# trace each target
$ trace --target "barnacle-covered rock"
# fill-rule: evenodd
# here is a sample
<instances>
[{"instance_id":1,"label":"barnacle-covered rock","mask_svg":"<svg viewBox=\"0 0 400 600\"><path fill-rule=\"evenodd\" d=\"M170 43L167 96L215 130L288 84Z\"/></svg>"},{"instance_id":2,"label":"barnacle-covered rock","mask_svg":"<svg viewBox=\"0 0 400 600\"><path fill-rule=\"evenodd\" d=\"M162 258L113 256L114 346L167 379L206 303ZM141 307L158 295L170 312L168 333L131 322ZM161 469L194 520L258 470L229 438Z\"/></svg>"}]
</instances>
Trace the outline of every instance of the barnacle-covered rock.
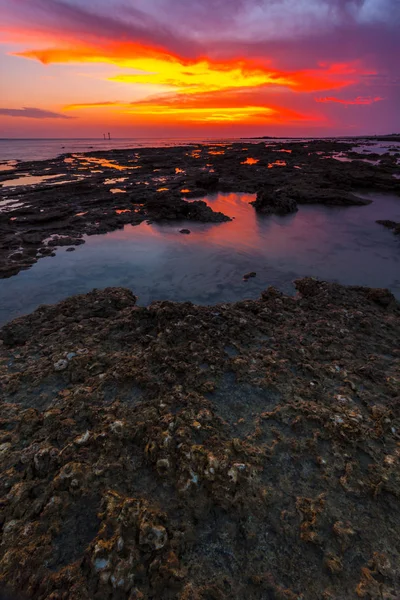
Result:
<instances>
[{"instance_id":1,"label":"barnacle-covered rock","mask_svg":"<svg viewBox=\"0 0 400 600\"><path fill-rule=\"evenodd\" d=\"M13 321L1 330L0 361L0 526L0 587L34 600L52 600L61 596L72 600L133 599L187 600L285 598L397 598L399 586L398 516L400 497L399 452L400 308L388 291L342 286L307 278L297 281L298 296L292 298L270 287L260 299L209 307L163 301L139 308L131 291L112 288L68 299ZM55 360L67 360L67 369L55 371Z\"/></svg>"}]
</instances>

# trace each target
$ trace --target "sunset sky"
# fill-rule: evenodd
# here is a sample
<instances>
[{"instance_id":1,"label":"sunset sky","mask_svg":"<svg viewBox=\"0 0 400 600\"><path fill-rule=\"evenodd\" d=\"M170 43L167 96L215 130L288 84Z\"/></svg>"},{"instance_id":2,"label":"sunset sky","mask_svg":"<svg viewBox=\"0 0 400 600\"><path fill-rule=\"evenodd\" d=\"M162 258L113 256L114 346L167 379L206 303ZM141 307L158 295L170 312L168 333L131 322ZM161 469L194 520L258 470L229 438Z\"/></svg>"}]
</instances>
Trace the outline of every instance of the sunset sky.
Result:
<instances>
[{"instance_id":1,"label":"sunset sky","mask_svg":"<svg viewBox=\"0 0 400 600\"><path fill-rule=\"evenodd\" d=\"M0 0L0 137L102 137L103 132L111 132L114 137L181 137L275 135L350 135L400 132L400 0Z\"/></svg>"}]
</instances>

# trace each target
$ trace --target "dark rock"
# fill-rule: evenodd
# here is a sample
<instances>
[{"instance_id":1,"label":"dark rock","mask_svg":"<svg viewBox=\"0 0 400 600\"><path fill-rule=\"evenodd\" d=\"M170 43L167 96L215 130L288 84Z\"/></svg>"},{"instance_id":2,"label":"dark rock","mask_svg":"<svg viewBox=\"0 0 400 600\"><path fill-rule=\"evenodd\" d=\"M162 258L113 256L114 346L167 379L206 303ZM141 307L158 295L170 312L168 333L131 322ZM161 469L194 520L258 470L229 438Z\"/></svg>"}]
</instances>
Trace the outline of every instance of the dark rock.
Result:
<instances>
[{"instance_id":1,"label":"dark rock","mask_svg":"<svg viewBox=\"0 0 400 600\"><path fill-rule=\"evenodd\" d=\"M246 274L243 277L243 278L246 282L249 278L255 278L256 276L256 272L250 272Z\"/></svg>"},{"instance_id":2,"label":"dark rock","mask_svg":"<svg viewBox=\"0 0 400 600\"><path fill-rule=\"evenodd\" d=\"M70 247L66 249L66 252L72 252L76 250L75 247Z\"/></svg>"},{"instance_id":3,"label":"dark rock","mask_svg":"<svg viewBox=\"0 0 400 600\"><path fill-rule=\"evenodd\" d=\"M389 220L377 220L376 223L380 224L387 228L394 231L393 232L393 233L398 234L400 234L400 223L398 222L393 221Z\"/></svg>"},{"instance_id":4,"label":"dark rock","mask_svg":"<svg viewBox=\"0 0 400 600\"><path fill-rule=\"evenodd\" d=\"M189 234L192 232L188 229L182 229L178 231L182 234Z\"/></svg>"},{"instance_id":5,"label":"dark rock","mask_svg":"<svg viewBox=\"0 0 400 600\"><path fill-rule=\"evenodd\" d=\"M145 205L145 209L149 217L154 220L191 220L205 222L220 222L232 220L221 212L214 212L204 201L198 201L188 202L179 196L171 194L167 192L162 192L148 199Z\"/></svg>"},{"instance_id":6,"label":"dark rock","mask_svg":"<svg viewBox=\"0 0 400 600\"><path fill-rule=\"evenodd\" d=\"M301 186L292 186L286 187L284 191L295 201L300 204L319 204L344 206L361 205L359 206L371 204L371 201L363 199L350 192L337 189L326 189L315 186L305 184Z\"/></svg>"},{"instance_id":7,"label":"dark rock","mask_svg":"<svg viewBox=\"0 0 400 600\"><path fill-rule=\"evenodd\" d=\"M257 193L257 199L251 203L255 208L259 212L267 215L271 214L284 215L296 212L298 209L296 202L285 192L280 190L276 191L271 191L266 189Z\"/></svg>"},{"instance_id":8,"label":"dark rock","mask_svg":"<svg viewBox=\"0 0 400 600\"><path fill-rule=\"evenodd\" d=\"M219 179L218 175L210 173L204 173L200 175L196 179L195 183L198 188L202 188L208 190L212 189L216 189L218 186Z\"/></svg>"}]
</instances>

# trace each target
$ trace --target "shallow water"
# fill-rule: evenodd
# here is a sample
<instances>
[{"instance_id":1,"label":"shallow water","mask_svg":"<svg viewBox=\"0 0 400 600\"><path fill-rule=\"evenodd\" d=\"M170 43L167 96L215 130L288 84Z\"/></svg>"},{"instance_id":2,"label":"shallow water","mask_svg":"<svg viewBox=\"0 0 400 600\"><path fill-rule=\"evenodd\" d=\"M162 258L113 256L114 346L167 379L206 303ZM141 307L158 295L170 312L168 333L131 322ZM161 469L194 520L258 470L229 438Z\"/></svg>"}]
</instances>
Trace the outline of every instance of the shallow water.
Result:
<instances>
[{"instance_id":1,"label":"shallow water","mask_svg":"<svg viewBox=\"0 0 400 600\"><path fill-rule=\"evenodd\" d=\"M14 179L5 180L0 183L0 187L11 188L22 186L31 186L36 185L47 182L51 182L57 178L63 176L61 174L51 175L38 176L34 176L27 174L23 174L22 176Z\"/></svg>"},{"instance_id":2,"label":"shallow water","mask_svg":"<svg viewBox=\"0 0 400 600\"><path fill-rule=\"evenodd\" d=\"M210 207L236 218L231 222L216 224L204 224L188 222L132 226L105 235L86 237L86 244L77 247L75 252L66 252L64 247L57 251L57 256L40 259L32 268L9 279L0 280L0 322L4 323L14 317L31 311L42 303L53 303L73 294L85 293L95 287L122 286L132 289L142 305L161 299L211 304L248 298L257 298L266 287L272 284L289 293L294 293L293 279L309 275L346 284L389 287L400 300L400 238L376 223L376 219L400 220L400 198L390 195L372 194L373 204L348 208L317 206L301 206L298 213L284 217L261 217L248 203L255 197L250 194L219 194L207 198ZM255 270L258 277L245 282L242 275ZM184 227L191 230L191 235L183 235L178 232Z\"/></svg>"}]
</instances>

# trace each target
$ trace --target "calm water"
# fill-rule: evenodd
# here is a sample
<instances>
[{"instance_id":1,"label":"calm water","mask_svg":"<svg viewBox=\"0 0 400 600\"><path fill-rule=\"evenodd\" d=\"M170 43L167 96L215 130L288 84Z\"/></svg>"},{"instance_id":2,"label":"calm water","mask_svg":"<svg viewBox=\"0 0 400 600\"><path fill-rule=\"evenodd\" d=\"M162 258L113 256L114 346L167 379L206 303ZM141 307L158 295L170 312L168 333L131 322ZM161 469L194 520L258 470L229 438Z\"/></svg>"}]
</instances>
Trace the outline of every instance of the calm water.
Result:
<instances>
[{"instance_id":1,"label":"calm water","mask_svg":"<svg viewBox=\"0 0 400 600\"><path fill-rule=\"evenodd\" d=\"M369 196L375 201L369 206L347 208L316 206L301 206L298 213L284 217L259 217L248 203L254 196L247 194L220 194L207 198L212 207L236 218L232 222L217 224L181 223L177 224L128 226L123 230L99 236L88 237L86 243L70 253L61 248L56 257L43 258L29 270L9 279L0 280L0 322L4 323L14 317L31 311L40 304L53 303L70 295L108 286L124 286L133 290L142 306L161 299L210 304L247 298L257 298L267 286L274 285L289 293L294 293L292 282L296 277L309 275L332 281L390 288L400 300L400 238L375 223L376 219L400 220L400 197L378 194ZM257 277L244 283L243 274L256 270ZM188 227L192 233L186 236L179 233L181 227Z\"/></svg>"},{"instance_id":2,"label":"calm water","mask_svg":"<svg viewBox=\"0 0 400 600\"><path fill-rule=\"evenodd\" d=\"M174 138L163 139L159 138L132 138L107 140L101 139L86 139L80 138L78 139L0 139L0 161L20 160L24 161L52 159L62 154L71 153L79 153L103 150L125 149L147 147L166 147L187 145L201 143L229 143L239 140L228 139L220 140L216 139Z\"/></svg>"},{"instance_id":3,"label":"calm water","mask_svg":"<svg viewBox=\"0 0 400 600\"><path fill-rule=\"evenodd\" d=\"M0 139L0 161L12 161L19 160L26 161L51 159L66 153L74 153L91 152L101 150L126 149L148 147L165 147L178 146L202 143L230 143L239 141L245 143L258 143L262 140L254 139L240 139L228 138L221 139L187 138L132 138L107 140L101 139ZM389 150L400 151L400 142L376 142L368 145L353 148L362 154L374 152L382 154ZM289 141L301 141L288 138L284 138L277 140L268 140L267 145ZM8 165L0 165L0 171L5 169ZM307 142L307 138L303 138L303 142Z\"/></svg>"}]
</instances>

